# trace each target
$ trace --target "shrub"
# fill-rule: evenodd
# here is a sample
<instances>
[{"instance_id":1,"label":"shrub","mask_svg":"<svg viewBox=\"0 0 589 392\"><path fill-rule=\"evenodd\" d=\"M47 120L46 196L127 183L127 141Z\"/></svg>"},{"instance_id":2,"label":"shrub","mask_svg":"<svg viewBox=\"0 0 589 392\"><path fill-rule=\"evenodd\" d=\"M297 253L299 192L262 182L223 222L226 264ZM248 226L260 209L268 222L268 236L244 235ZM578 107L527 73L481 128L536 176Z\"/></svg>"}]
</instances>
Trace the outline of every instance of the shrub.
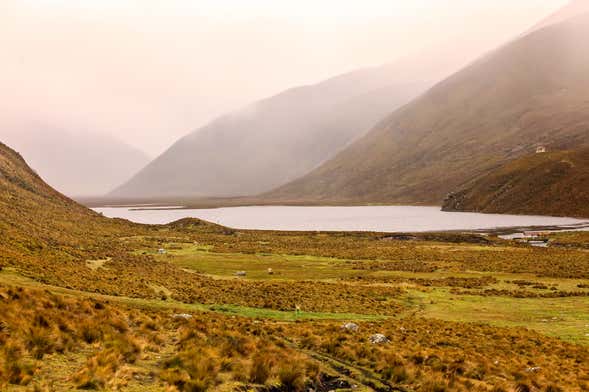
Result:
<instances>
[{"instance_id":1,"label":"shrub","mask_svg":"<svg viewBox=\"0 0 589 392\"><path fill-rule=\"evenodd\" d=\"M304 369L300 361L290 361L281 365L278 374L280 382L284 390L288 392L299 392L305 390L305 374Z\"/></svg>"},{"instance_id":2,"label":"shrub","mask_svg":"<svg viewBox=\"0 0 589 392\"><path fill-rule=\"evenodd\" d=\"M272 361L265 352L259 352L254 355L252 362L252 366L250 370L250 382L258 384L265 384L269 378L271 374L272 368Z\"/></svg>"}]
</instances>

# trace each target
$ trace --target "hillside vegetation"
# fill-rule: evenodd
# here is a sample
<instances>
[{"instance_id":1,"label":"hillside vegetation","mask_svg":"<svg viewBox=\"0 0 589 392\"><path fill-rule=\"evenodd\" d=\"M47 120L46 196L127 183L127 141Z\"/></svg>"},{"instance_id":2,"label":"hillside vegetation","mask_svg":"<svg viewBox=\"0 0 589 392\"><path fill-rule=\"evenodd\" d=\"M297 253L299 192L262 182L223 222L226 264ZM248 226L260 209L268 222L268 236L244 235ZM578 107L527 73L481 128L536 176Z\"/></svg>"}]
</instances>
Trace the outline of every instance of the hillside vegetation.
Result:
<instances>
[{"instance_id":1,"label":"hillside vegetation","mask_svg":"<svg viewBox=\"0 0 589 392\"><path fill-rule=\"evenodd\" d=\"M589 34L589 13L534 32L495 51L437 85L424 95L396 111L367 134L335 157L307 175L266 195L267 199L299 200L331 202L414 203L440 204L450 192L505 163L534 152L537 145L545 145L551 150L576 148L589 143L589 53L586 49L586 38Z\"/></svg>"},{"instance_id":2,"label":"hillside vegetation","mask_svg":"<svg viewBox=\"0 0 589 392\"><path fill-rule=\"evenodd\" d=\"M475 180L462 189L448 196L444 203L443 209L449 211L472 211L490 213L532 214L545 215L559 215L589 217L589 148L577 151L561 151L530 155L508 163Z\"/></svg>"},{"instance_id":3,"label":"hillside vegetation","mask_svg":"<svg viewBox=\"0 0 589 392\"><path fill-rule=\"evenodd\" d=\"M13 150L0 144L0 389L10 391L114 390L129 391L218 391L241 390L300 392L309 390L376 391L586 391L589 387L589 355L587 331L589 290L588 238L582 234L554 237L554 246L544 250L474 234L443 234L391 235L376 233L322 233L239 231L189 218L162 226L145 226L103 217L73 202L46 185ZM236 277L236 271L245 271L246 276Z\"/></svg>"}]
</instances>

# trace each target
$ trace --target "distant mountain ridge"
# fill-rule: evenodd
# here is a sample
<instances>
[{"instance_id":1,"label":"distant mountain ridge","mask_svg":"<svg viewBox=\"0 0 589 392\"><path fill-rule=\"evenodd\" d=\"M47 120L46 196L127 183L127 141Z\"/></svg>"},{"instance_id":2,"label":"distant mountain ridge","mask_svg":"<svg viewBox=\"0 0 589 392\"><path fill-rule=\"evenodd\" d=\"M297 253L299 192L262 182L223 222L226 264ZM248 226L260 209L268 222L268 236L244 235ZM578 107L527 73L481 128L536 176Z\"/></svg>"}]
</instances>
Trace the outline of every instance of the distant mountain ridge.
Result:
<instances>
[{"instance_id":1,"label":"distant mountain ridge","mask_svg":"<svg viewBox=\"0 0 589 392\"><path fill-rule=\"evenodd\" d=\"M335 154L381 118L393 107L400 106L423 91L429 85L424 82L390 84L393 75L385 75L377 70L362 70L315 85L291 89L273 97L258 102L242 110L222 117L181 139L129 181L113 191L110 196L124 197L153 196L228 196L251 195L266 191L301 176Z\"/></svg>"},{"instance_id":2,"label":"distant mountain ridge","mask_svg":"<svg viewBox=\"0 0 589 392\"><path fill-rule=\"evenodd\" d=\"M148 163L150 158L144 153L110 136L104 134L87 132L70 132L53 128L46 128L42 126L29 126L27 127L13 127L0 129L0 139L10 145L22 155L30 164L51 186L72 197L81 196L93 196L102 195L112 189L123 181L137 172Z\"/></svg>"},{"instance_id":3,"label":"distant mountain ridge","mask_svg":"<svg viewBox=\"0 0 589 392\"><path fill-rule=\"evenodd\" d=\"M305 200L309 202L419 203L440 204L446 195L471 180L507 162L532 152L538 144L548 145L553 149L567 149L589 144L589 52L585 43L589 33L589 13L558 24L554 24L525 36L491 53L437 85L425 94L392 114L359 140L306 176L268 193L263 197L274 200Z\"/></svg>"},{"instance_id":4,"label":"distant mountain ridge","mask_svg":"<svg viewBox=\"0 0 589 392\"><path fill-rule=\"evenodd\" d=\"M435 46L384 66L361 69L337 76L316 84L294 88L255 103L242 110L222 117L184 137L139 173L108 195L114 199L154 199L220 196L250 196L271 190L305 174L333 156L363 134L394 109L403 105L426 90L432 82L448 75L471 60L472 48L462 53L455 53L453 44Z\"/></svg>"}]
</instances>

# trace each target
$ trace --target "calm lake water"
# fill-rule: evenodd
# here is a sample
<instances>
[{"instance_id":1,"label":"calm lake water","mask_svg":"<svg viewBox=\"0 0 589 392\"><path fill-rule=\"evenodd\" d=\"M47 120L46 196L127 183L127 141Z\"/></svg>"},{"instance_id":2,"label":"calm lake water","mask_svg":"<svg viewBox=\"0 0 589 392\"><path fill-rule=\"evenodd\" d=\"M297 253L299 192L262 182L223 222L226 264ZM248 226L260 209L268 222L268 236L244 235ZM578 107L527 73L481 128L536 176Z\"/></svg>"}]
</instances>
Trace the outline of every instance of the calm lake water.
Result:
<instances>
[{"instance_id":1,"label":"calm lake water","mask_svg":"<svg viewBox=\"0 0 589 392\"><path fill-rule=\"evenodd\" d=\"M197 218L238 229L281 230L300 231L366 231L389 232L412 232L487 229L502 227L565 225L577 224L583 222L577 219L536 216L521 216L447 212L442 212L439 207L386 206L328 207L253 206L210 209L199 209L165 210L158 209L138 210L129 207L119 208L96 208L95 211L102 213L106 216L124 218L138 223L153 224L165 224L187 217Z\"/></svg>"}]
</instances>

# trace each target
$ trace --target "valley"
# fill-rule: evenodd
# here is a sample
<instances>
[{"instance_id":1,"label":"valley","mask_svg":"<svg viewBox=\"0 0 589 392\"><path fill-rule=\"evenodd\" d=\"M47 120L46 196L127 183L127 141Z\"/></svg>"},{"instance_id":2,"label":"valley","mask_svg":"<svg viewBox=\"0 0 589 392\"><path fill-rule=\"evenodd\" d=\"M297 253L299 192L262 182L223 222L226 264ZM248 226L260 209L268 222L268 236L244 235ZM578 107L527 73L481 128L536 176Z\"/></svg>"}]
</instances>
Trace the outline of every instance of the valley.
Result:
<instances>
[{"instance_id":1,"label":"valley","mask_svg":"<svg viewBox=\"0 0 589 392\"><path fill-rule=\"evenodd\" d=\"M368 2L170 1L141 4L124 0L115 2L9 2L1 5L0 20L6 61L0 80L8 86L0 121L0 392L108 391L151 392L589 392L589 56L589 0L516 2Z\"/></svg>"}]
</instances>

